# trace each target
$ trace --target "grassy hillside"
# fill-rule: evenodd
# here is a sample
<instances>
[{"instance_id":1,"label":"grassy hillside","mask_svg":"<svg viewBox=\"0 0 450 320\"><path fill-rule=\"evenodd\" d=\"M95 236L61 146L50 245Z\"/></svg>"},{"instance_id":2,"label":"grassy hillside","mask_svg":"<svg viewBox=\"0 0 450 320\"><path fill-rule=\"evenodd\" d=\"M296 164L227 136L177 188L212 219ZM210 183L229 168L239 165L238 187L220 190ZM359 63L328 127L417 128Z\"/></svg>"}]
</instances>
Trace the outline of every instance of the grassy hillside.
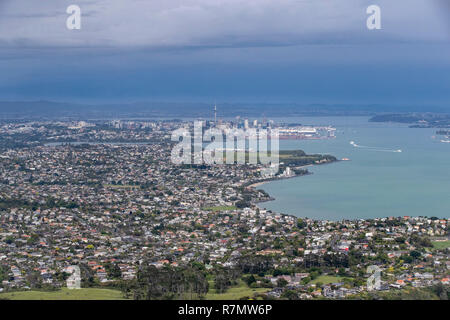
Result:
<instances>
[{"instance_id":1,"label":"grassy hillside","mask_svg":"<svg viewBox=\"0 0 450 320\"><path fill-rule=\"evenodd\" d=\"M210 281L210 288L204 300L239 300L240 298L247 297L252 298L254 293L263 293L268 291L271 289L263 288L249 288L243 281L239 281L239 284L230 288L224 293L218 294L213 287L214 285L213 281Z\"/></svg>"},{"instance_id":2,"label":"grassy hillside","mask_svg":"<svg viewBox=\"0 0 450 320\"><path fill-rule=\"evenodd\" d=\"M72 289L63 288L63 289L55 291L48 292L44 291L24 291L16 292L0 293L0 299L17 300L122 300L124 299L121 292L117 290L92 288Z\"/></svg>"},{"instance_id":3,"label":"grassy hillside","mask_svg":"<svg viewBox=\"0 0 450 320\"><path fill-rule=\"evenodd\" d=\"M0 300L4 299L11 300L124 300L121 291L109 289L89 288L75 289L71 290L65 288L55 291L36 291L32 290L28 291L18 291L14 292L0 293ZM260 288L254 289L248 287L245 283L241 281L238 286L231 287L225 293L219 294L213 288L213 284L211 280L210 287L211 288L205 298L207 300L237 300L243 297L252 297L254 293L260 293L268 291L269 289Z\"/></svg>"}]
</instances>

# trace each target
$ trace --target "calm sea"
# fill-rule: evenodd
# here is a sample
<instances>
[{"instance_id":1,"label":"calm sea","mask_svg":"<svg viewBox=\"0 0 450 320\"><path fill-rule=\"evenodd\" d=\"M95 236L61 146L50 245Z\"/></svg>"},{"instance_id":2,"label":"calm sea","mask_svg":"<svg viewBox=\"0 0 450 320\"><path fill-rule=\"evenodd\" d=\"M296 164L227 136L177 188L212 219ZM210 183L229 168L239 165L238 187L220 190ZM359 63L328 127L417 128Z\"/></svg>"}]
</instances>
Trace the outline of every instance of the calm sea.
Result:
<instances>
[{"instance_id":1,"label":"calm sea","mask_svg":"<svg viewBox=\"0 0 450 320\"><path fill-rule=\"evenodd\" d=\"M440 143L439 136L434 138L436 129L412 129L403 124L380 123L369 123L367 117L316 117L312 118L289 118L288 122L298 122L303 124L332 125L337 128L336 139L330 140L280 140L280 149L301 149L309 153L328 153L340 158L350 158L351 160L326 165L309 167L312 175L270 182L259 186L277 200L260 204L260 207L279 212L292 214L301 217L336 220L396 216L425 216L450 217L450 143ZM403 152L395 152L399 148ZM352 140L357 146L351 145Z\"/></svg>"}]
</instances>

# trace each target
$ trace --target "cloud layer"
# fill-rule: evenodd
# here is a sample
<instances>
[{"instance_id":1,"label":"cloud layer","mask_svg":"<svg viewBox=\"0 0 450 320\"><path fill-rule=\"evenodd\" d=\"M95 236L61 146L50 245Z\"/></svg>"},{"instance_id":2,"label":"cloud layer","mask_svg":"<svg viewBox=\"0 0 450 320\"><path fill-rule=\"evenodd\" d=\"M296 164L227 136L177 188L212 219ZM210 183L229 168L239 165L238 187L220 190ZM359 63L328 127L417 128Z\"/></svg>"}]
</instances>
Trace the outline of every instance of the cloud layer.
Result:
<instances>
[{"instance_id":1,"label":"cloud layer","mask_svg":"<svg viewBox=\"0 0 450 320\"><path fill-rule=\"evenodd\" d=\"M403 1L381 0L181 0L52 0L40 1L18 0L3 0L0 13L0 43L4 46L25 47L46 46L101 47L206 47L281 46L304 44L407 42L449 42L448 28L442 10L445 6L445 0L413 0ZM374 3L379 4L382 9L382 21L383 29L376 34L370 34L365 25L367 6ZM65 27L67 5L77 3L82 8L82 31L69 31Z\"/></svg>"},{"instance_id":2,"label":"cloud layer","mask_svg":"<svg viewBox=\"0 0 450 320\"><path fill-rule=\"evenodd\" d=\"M44 0L0 0L0 99L108 100L183 99L214 99L285 100L320 102L352 101L373 102L449 103L450 99L450 0ZM382 9L382 30L369 31L366 27L366 7L377 3ZM80 5L82 12L82 29L70 31L66 27L66 8L72 4Z\"/></svg>"}]
</instances>

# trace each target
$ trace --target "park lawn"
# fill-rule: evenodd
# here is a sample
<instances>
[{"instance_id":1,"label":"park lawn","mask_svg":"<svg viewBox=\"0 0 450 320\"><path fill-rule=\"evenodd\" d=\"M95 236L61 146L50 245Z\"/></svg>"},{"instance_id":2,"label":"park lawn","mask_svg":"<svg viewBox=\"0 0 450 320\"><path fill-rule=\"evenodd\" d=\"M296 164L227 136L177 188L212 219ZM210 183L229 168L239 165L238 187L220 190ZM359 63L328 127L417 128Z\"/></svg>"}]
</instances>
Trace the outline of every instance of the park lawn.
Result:
<instances>
[{"instance_id":1,"label":"park lawn","mask_svg":"<svg viewBox=\"0 0 450 320\"><path fill-rule=\"evenodd\" d=\"M291 154L286 154L280 153L279 156L279 158L284 160L287 159L291 159L296 157Z\"/></svg>"},{"instance_id":2,"label":"park lawn","mask_svg":"<svg viewBox=\"0 0 450 320\"><path fill-rule=\"evenodd\" d=\"M343 281L344 277L336 276L324 275L320 275L315 279L310 282L311 283L315 284L318 283L327 284L334 283L338 283Z\"/></svg>"},{"instance_id":3,"label":"park lawn","mask_svg":"<svg viewBox=\"0 0 450 320\"><path fill-rule=\"evenodd\" d=\"M449 248L450 246L450 240L446 240L448 241L432 241L433 247L436 249L441 250L447 248Z\"/></svg>"},{"instance_id":4,"label":"park lawn","mask_svg":"<svg viewBox=\"0 0 450 320\"><path fill-rule=\"evenodd\" d=\"M252 298L254 293L263 293L271 290L267 288L249 288L241 279L238 285L230 288L224 293L216 293L216 291L213 287L214 285L213 281L210 281L210 287L209 291L205 297L205 300L238 300L243 297L248 297Z\"/></svg>"},{"instance_id":5,"label":"park lawn","mask_svg":"<svg viewBox=\"0 0 450 320\"><path fill-rule=\"evenodd\" d=\"M17 300L125 300L121 292L117 290L109 289L92 288L72 289L65 288L55 291L20 291L14 292L0 293L0 299Z\"/></svg>"},{"instance_id":6,"label":"park lawn","mask_svg":"<svg viewBox=\"0 0 450 320\"><path fill-rule=\"evenodd\" d=\"M237 208L234 206L216 206L214 207L210 207L202 208L205 210L214 212L225 211L234 210Z\"/></svg>"},{"instance_id":7,"label":"park lawn","mask_svg":"<svg viewBox=\"0 0 450 320\"><path fill-rule=\"evenodd\" d=\"M245 151L244 157L243 154L242 156L243 151L235 151L233 156L232 157L232 161L228 160L228 162L227 161L227 154L228 153L224 152L223 162L226 163L230 163L231 162L236 163L238 160L241 161L243 160L246 163L250 162L250 158L254 161L256 160L257 163L261 163L260 153L256 152L251 152ZM268 149L267 154L268 157L272 156L271 155L271 153Z\"/></svg>"}]
</instances>

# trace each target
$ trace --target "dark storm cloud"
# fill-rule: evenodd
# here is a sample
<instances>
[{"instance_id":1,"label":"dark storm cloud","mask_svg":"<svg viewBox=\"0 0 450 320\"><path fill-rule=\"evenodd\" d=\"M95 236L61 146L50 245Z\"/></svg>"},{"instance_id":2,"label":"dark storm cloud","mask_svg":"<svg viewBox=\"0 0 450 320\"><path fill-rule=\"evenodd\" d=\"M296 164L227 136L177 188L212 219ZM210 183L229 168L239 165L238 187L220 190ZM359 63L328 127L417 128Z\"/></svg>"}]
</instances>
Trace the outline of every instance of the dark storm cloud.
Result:
<instances>
[{"instance_id":1,"label":"dark storm cloud","mask_svg":"<svg viewBox=\"0 0 450 320\"><path fill-rule=\"evenodd\" d=\"M375 1L357 0L303 0L155 0L151 1L135 0L103 0L91 1L81 0L75 1L82 8L83 26L79 33L71 33L65 29L66 7L74 1L61 0L35 1L23 0L3 1L3 7L0 14L0 39L16 45L15 39L27 39L39 45L64 46L145 46L150 47L251 46L292 45L318 43L365 43L374 41L365 27L366 7ZM441 42L447 40L440 13L430 7L430 0L419 0L397 1L379 0L375 2L381 6L384 20L383 29L376 38L376 42L430 41ZM446 6L445 2L438 0L437 5Z\"/></svg>"},{"instance_id":2,"label":"dark storm cloud","mask_svg":"<svg viewBox=\"0 0 450 320\"><path fill-rule=\"evenodd\" d=\"M300 99L312 101L357 100L449 101L449 77L450 53L447 10L449 1L429 0L187 0L0 0L0 99L42 98L75 99L142 99L154 97L234 97ZM382 30L369 31L366 27L366 7L376 3L382 8ZM80 5L82 12L82 30L66 30L66 7L74 3Z\"/></svg>"}]
</instances>

